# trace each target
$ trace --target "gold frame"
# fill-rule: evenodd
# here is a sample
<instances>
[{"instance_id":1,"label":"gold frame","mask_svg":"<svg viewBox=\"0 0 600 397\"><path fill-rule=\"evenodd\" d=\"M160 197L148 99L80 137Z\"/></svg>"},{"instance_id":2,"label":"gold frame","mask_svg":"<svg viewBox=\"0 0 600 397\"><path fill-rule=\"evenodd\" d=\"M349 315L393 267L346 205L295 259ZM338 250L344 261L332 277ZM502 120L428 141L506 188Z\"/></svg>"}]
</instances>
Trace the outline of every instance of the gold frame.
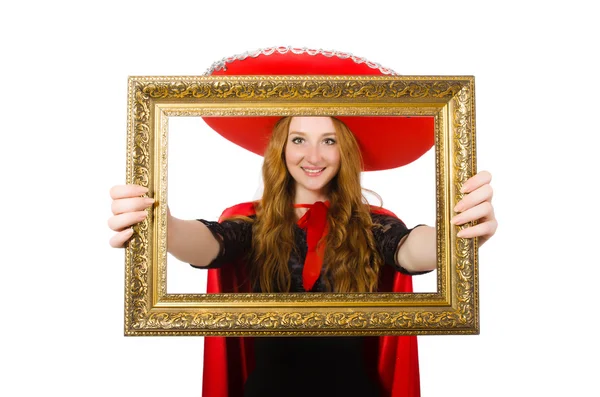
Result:
<instances>
[{"instance_id":1,"label":"gold frame","mask_svg":"<svg viewBox=\"0 0 600 397\"><path fill-rule=\"evenodd\" d=\"M476 172L474 76L229 76L225 77L131 76L128 82L128 129L126 182L147 186L156 203L145 220L134 228L134 234L126 250L125 271L125 336L156 335L246 336L285 335L382 335L479 334L478 271L477 240L456 238L459 228L450 224L453 208L462 197L460 186ZM435 117L436 170L437 293L348 293L222 294L166 294L166 257L167 137L169 116L203 116L332 115L408 116L431 116Z\"/></svg>"}]
</instances>

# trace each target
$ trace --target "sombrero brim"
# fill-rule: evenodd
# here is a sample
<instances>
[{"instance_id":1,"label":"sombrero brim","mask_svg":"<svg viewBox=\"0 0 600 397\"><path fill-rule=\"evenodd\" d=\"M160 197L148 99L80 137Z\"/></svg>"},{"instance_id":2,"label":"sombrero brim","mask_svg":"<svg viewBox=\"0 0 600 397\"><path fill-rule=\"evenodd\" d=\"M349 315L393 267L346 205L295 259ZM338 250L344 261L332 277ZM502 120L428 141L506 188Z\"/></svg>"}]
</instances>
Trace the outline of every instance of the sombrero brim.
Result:
<instances>
[{"instance_id":1,"label":"sombrero brim","mask_svg":"<svg viewBox=\"0 0 600 397\"><path fill-rule=\"evenodd\" d=\"M350 116L336 118L343 122L354 134L361 150L365 171L371 171L391 169L400 167L415 161L430 149L434 143L434 119L430 117L375 117ZM214 130L230 141L254 153L262 156L269 140L274 126L281 117L270 117L204 117L204 121Z\"/></svg>"}]
</instances>

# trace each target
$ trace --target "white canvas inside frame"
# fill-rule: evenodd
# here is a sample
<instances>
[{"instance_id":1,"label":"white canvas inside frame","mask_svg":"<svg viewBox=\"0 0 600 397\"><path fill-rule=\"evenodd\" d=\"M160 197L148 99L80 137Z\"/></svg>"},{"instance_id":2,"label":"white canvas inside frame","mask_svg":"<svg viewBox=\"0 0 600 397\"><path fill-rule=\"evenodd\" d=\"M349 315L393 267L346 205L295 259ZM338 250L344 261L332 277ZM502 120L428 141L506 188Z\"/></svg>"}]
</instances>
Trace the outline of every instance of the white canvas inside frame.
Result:
<instances>
[{"instance_id":1,"label":"white canvas inside frame","mask_svg":"<svg viewBox=\"0 0 600 397\"><path fill-rule=\"evenodd\" d=\"M201 117L169 117L168 156L168 203L172 215L184 219L195 219L200 218L216 221L224 209L230 206L259 198L262 190L261 168L263 158L230 142L208 127ZM362 175L362 187L374 191L382 197L384 208L393 211L410 228L422 223L435 226L436 193L435 188L435 148L433 148L413 163L393 170L366 172ZM192 267L167 254L167 293L206 293L206 272ZM414 292L437 292L436 270L428 274L413 277ZM375 196L364 193L371 204L380 205Z\"/></svg>"}]
</instances>

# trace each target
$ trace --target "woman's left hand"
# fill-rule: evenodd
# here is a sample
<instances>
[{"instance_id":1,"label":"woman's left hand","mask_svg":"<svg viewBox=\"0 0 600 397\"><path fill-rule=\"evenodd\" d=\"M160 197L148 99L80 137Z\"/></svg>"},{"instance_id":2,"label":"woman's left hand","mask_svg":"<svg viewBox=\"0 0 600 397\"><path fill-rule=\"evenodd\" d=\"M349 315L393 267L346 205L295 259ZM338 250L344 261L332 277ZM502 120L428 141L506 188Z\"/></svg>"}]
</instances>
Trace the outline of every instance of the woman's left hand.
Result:
<instances>
[{"instance_id":1,"label":"woman's left hand","mask_svg":"<svg viewBox=\"0 0 600 397\"><path fill-rule=\"evenodd\" d=\"M481 171L467 180L463 185L461 192L465 193L464 197L458 202L454 209L457 214L451 219L451 223L455 225L462 225L469 222L476 221L475 225L463 229L458 232L457 236L461 238L470 238L477 237L480 246L495 234L498 224L494 214L494 210L492 204L493 191L490 184L492 176L488 171Z\"/></svg>"}]
</instances>

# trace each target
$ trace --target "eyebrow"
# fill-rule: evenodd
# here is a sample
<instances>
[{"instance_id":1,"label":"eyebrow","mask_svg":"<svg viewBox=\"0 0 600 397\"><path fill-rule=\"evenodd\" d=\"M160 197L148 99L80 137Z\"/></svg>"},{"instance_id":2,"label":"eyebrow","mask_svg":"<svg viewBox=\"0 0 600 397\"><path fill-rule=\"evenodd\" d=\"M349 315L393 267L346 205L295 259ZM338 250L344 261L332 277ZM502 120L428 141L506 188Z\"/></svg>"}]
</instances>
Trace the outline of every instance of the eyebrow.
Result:
<instances>
[{"instance_id":1,"label":"eyebrow","mask_svg":"<svg viewBox=\"0 0 600 397\"><path fill-rule=\"evenodd\" d=\"M306 136L306 133L301 131L290 131L288 135L296 134L297 135ZM327 132L320 135L321 136L334 136L337 134L334 132Z\"/></svg>"}]
</instances>

